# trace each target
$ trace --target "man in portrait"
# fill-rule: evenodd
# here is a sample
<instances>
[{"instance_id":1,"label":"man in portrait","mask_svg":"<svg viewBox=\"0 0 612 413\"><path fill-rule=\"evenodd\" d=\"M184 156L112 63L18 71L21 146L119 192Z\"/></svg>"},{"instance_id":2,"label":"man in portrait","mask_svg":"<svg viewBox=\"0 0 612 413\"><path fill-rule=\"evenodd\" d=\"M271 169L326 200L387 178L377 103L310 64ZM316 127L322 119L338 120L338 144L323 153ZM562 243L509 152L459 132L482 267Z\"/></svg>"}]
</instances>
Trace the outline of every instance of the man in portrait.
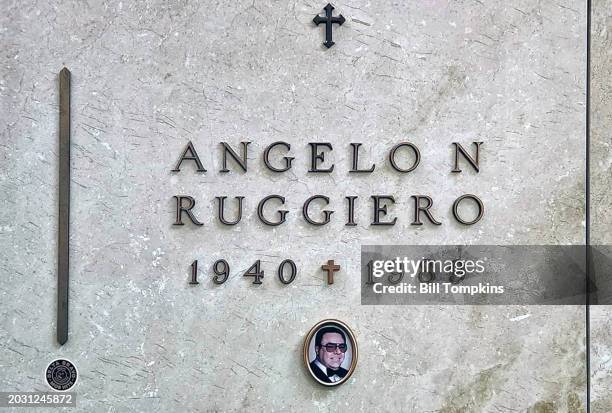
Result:
<instances>
[{"instance_id":1,"label":"man in portrait","mask_svg":"<svg viewBox=\"0 0 612 413\"><path fill-rule=\"evenodd\" d=\"M334 383L343 379L349 371L341 367L345 358L345 354L347 350L346 338L344 333L341 329L331 326L327 326L318 330L315 337L315 347L316 357L310 364L310 369L319 380L326 383Z\"/></svg>"}]
</instances>

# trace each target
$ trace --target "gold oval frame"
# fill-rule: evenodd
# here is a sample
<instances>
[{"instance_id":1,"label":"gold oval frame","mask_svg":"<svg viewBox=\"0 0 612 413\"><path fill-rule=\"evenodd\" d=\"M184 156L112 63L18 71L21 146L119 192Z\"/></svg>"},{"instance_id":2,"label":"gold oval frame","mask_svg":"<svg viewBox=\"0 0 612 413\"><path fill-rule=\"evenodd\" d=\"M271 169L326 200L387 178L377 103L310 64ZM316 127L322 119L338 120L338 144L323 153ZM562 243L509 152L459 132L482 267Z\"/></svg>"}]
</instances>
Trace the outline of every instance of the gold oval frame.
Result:
<instances>
[{"instance_id":1,"label":"gold oval frame","mask_svg":"<svg viewBox=\"0 0 612 413\"><path fill-rule=\"evenodd\" d=\"M303 360L306 369L312 378L320 384L327 387L333 387L345 383L351 376L356 368L358 360L358 345L353 331L343 322L337 319L326 319L319 322L312 327L304 340L303 349ZM309 349L310 343L317 331L323 326L328 324L335 324L346 332L350 341L352 350L352 358L350 367L345 377L334 383L327 383L320 380L315 376L310 367L309 354Z\"/></svg>"}]
</instances>

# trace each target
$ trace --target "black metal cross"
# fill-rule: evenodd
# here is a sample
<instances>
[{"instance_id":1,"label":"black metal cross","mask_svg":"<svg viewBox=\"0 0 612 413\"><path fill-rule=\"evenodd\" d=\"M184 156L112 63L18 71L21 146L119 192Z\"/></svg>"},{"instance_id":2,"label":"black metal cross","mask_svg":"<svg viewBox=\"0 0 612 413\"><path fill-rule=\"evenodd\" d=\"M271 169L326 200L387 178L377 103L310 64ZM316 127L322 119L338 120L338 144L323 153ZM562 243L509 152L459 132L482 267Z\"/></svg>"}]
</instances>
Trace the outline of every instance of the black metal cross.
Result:
<instances>
[{"instance_id":1,"label":"black metal cross","mask_svg":"<svg viewBox=\"0 0 612 413\"><path fill-rule=\"evenodd\" d=\"M328 48L329 48L335 44L332 40L332 24L335 23L341 25L345 22L345 18L341 15L334 17L332 16L332 12L335 8L329 3L324 7L325 13L325 17L321 17L320 15L316 15L313 20L313 21L317 26L322 23L325 23L326 27L326 39L323 44Z\"/></svg>"}]
</instances>

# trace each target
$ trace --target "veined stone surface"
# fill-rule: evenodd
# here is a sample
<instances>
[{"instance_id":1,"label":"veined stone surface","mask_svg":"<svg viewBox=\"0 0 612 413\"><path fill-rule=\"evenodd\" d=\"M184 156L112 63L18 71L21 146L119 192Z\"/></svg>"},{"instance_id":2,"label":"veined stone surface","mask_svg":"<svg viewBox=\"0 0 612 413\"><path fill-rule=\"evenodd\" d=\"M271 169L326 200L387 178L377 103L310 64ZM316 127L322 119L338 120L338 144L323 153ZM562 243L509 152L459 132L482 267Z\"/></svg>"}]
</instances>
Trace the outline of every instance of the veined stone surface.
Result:
<instances>
[{"instance_id":1,"label":"veined stone surface","mask_svg":"<svg viewBox=\"0 0 612 413\"><path fill-rule=\"evenodd\" d=\"M612 222L610 212L612 205L612 199L610 195L612 155L611 149L612 139L610 132L612 125L612 92L610 88L610 78L612 70L612 2L605 0L597 0L592 3L591 48L591 169L591 244L598 246L609 254L612 241ZM591 396L593 413L602 413L612 411L612 379L610 373L612 369L612 325L610 321L612 310L609 305L598 305L590 307L591 333ZM596 274L598 287L603 287L608 297L610 273Z\"/></svg>"},{"instance_id":2,"label":"veined stone surface","mask_svg":"<svg viewBox=\"0 0 612 413\"><path fill-rule=\"evenodd\" d=\"M78 411L438 411L442 412L519 411L584 412L586 395L585 309L581 307L360 306L359 253L361 244L584 244L586 3L579 1L336 2L336 11L348 19L342 27L334 26L334 47L323 49L323 28L311 22L326 2L239 1L231 2L60 2L5 1L0 21L2 56L0 94L2 101L0 224L0 346L0 391L45 390L43 370L56 356L70 358L79 370ZM55 344L58 108L57 73L65 64L72 72L72 173L70 339L62 348ZM302 340L312 325L325 318L340 318L355 330L360 350L359 364L350 381L335 389L323 388L308 377L301 360ZM407 176L394 172L385 161L389 148L404 140L416 144L422 153L421 165ZM288 222L276 228L263 227L254 210L260 199L272 193L287 196ZM452 220L451 203L464 193L476 193L486 206L484 219L467 228ZM269 143L282 140L290 143L295 165L289 173L275 174L265 170L260 154ZM331 197L332 223L321 228L308 225L301 217L301 203L316 193ZM236 145L249 140L249 172L220 173L220 141ZM246 196L242 223L232 228L216 222L214 196ZM468 145L482 140L481 170L453 174L453 141ZM372 228L369 196L393 194L398 202L390 210L399 223L391 228ZM332 142L333 174L308 174L308 142ZM172 195L192 195L197 201L195 212L204 225L175 227ZM413 194L432 196L433 212L443 225L411 226ZM170 173L188 140L193 142L208 172L198 175L188 161L179 173ZM362 163L377 165L374 174L350 174L350 142L363 142ZM280 261L293 258L300 272L292 285L284 286L274 276ZM212 285L210 266L221 257L231 263L231 277L224 285ZM358 195L357 227L346 227L345 196ZM259 287L241 274L258 258L267 274ZM343 267L329 287L320 265L332 258ZM187 285L192 260L200 262L200 286Z\"/></svg>"}]
</instances>

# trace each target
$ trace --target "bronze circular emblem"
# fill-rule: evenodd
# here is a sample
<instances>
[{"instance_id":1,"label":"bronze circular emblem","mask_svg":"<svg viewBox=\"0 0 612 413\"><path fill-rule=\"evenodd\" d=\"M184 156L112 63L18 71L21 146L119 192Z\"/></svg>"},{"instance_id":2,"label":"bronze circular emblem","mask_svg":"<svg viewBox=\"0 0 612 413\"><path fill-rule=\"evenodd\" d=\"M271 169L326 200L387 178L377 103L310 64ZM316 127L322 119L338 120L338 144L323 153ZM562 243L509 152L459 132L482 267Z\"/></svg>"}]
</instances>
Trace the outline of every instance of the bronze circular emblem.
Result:
<instances>
[{"instance_id":1,"label":"bronze circular emblem","mask_svg":"<svg viewBox=\"0 0 612 413\"><path fill-rule=\"evenodd\" d=\"M73 387L76 382L78 373L73 363L64 359L57 359L50 363L46 370L46 379L48 384L54 389L60 391L65 391Z\"/></svg>"},{"instance_id":2,"label":"bronze circular emblem","mask_svg":"<svg viewBox=\"0 0 612 413\"><path fill-rule=\"evenodd\" d=\"M356 339L351 329L344 323L335 319L327 319L319 322L310 330L305 339L303 349L304 364L310 375L319 383L325 386L332 387L345 383L355 370L358 358L358 351Z\"/></svg>"}]
</instances>

